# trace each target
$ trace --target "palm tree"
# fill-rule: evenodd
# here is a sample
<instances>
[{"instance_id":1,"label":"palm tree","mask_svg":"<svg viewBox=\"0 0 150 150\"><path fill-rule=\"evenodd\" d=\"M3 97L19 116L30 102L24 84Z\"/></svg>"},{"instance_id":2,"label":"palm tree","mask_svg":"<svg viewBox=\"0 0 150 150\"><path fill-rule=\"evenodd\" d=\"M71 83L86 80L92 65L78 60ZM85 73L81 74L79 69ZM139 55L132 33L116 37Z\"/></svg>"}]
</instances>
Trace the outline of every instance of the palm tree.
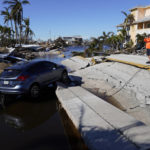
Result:
<instances>
[{"instance_id":1,"label":"palm tree","mask_svg":"<svg viewBox=\"0 0 150 150\"><path fill-rule=\"evenodd\" d=\"M30 29L30 19L28 18L26 18L23 20L25 24L24 26L25 28L25 43L27 43L27 40L29 39L29 35L31 38L33 34L34 36L34 32Z\"/></svg>"},{"instance_id":2,"label":"palm tree","mask_svg":"<svg viewBox=\"0 0 150 150\"><path fill-rule=\"evenodd\" d=\"M7 26L10 20L11 20L11 16L8 8L6 7L3 8L6 10L1 11L1 15L5 16L4 17L4 24L7 24Z\"/></svg>"},{"instance_id":3,"label":"palm tree","mask_svg":"<svg viewBox=\"0 0 150 150\"><path fill-rule=\"evenodd\" d=\"M3 4L4 2L4 4L8 4L10 9L11 9L11 14L14 21L15 26L16 40L18 39L18 31L17 27L19 26L20 32L19 34L20 42L21 45L22 32L22 28L23 14L23 6L21 5L28 4L29 4L29 1L27 0L4 0Z\"/></svg>"},{"instance_id":4,"label":"palm tree","mask_svg":"<svg viewBox=\"0 0 150 150\"><path fill-rule=\"evenodd\" d=\"M115 35L111 35L113 36L109 37L107 41L113 51L114 50L116 49L116 46L118 42L117 36Z\"/></svg>"},{"instance_id":5,"label":"palm tree","mask_svg":"<svg viewBox=\"0 0 150 150\"><path fill-rule=\"evenodd\" d=\"M121 34L120 34L117 36L120 44L121 45L118 45L122 47L118 49L121 49L123 46L124 40L124 36Z\"/></svg>"},{"instance_id":6,"label":"palm tree","mask_svg":"<svg viewBox=\"0 0 150 150\"><path fill-rule=\"evenodd\" d=\"M9 46L7 45L12 44L8 41L11 39L11 28L8 28L10 27L0 25L0 45L3 46Z\"/></svg>"},{"instance_id":7,"label":"palm tree","mask_svg":"<svg viewBox=\"0 0 150 150\"><path fill-rule=\"evenodd\" d=\"M110 37L111 34L115 34L112 32L107 32L109 33L103 32L103 35L98 38L101 39L105 41L106 41L106 39Z\"/></svg>"},{"instance_id":8,"label":"palm tree","mask_svg":"<svg viewBox=\"0 0 150 150\"><path fill-rule=\"evenodd\" d=\"M92 37L91 40L92 41L88 43L88 47L85 51L85 55L88 57L91 57L92 56L94 51L98 51L99 50L100 40L97 38Z\"/></svg>"},{"instance_id":9,"label":"palm tree","mask_svg":"<svg viewBox=\"0 0 150 150\"><path fill-rule=\"evenodd\" d=\"M110 37L111 36L115 34L112 32L107 32L109 33L103 32L103 35L98 38L101 42L102 43L102 47L105 45L107 45L107 41Z\"/></svg>"},{"instance_id":10,"label":"palm tree","mask_svg":"<svg viewBox=\"0 0 150 150\"><path fill-rule=\"evenodd\" d=\"M99 38L96 38L92 37L91 40L92 38L92 42L89 44L93 47L95 48L93 49L98 49L99 47L100 42Z\"/></svg>"},{"instance_id":11,"label":"palm tree","mask_svg":"<svg viewBox=\"0 0 150 150\"><path fill-rule=\"evenodd\" d=\"M135 20L134 15L132 14L127 14L126 12L122 11L121 11L125 16L126 17L124 21L124 28L125 28L130 25L132 25Z\"/></svg>"},{"instance_id":12,"label":"palm tree","mask_svg":"<svg viewBox=\"0 0 150 150\"><path fill-rule=\"evenodd\" d=\"M118 30L120 38L121 38L122 42L123 43L121 44L126 43L127 37L127 32L125 28L120 29Z\"/></svg>"},{"instance_id":13,"label":"palm tree","mask_svg":"<svg viewBox=\"0 0 150 150\"><path fill-rule=\"evenodd\" d=\"M125 28L123 28L116 31L120 32L118 33L120 34L124 37L128 36L127 35L127 32Z\"/></svg>"},{"instance_id":14,"label":"palm tree","mask_svg":"<svg viewBox=\"0 0 150 150\"><path fill-rule=\"evenodd\" d=\"M134 15L132 14L127 14L126 12L122 11L122 12L125 16L124 24L124 28L126 31L127 35L126 36L126 41L127 39L128 34L129 36L129 31L128 27L130 27L133 23L135 20Z\"/></svg>"},{"instance_id":15,"label":"palm tree","mask_svg":"<svg viewBox=\"0 0 150 150\"><path fill-rule=\"evenodd\" d=\"M11 25L11 30L13 37L14 40L14 33L13 26L11 13L9 12L9 8L5 7L3 8L6 10L1 11L1 15L5 16L4 17L4 24L7 24L8 26L9 20Z\"/></svg>"},{"instance_id":16,"label":"palm tree","mask_svg":"<svg viewBox=\"0 0 150 150\"><path fill-rule=\"evenodd\" d=\"M111 47L111 50L120 50L121 49L124 42L124 36L120 33L121 34L117 35L112 34L111 37L110 36L107 40L107 44Z\"/></svg>"}]
</instances>

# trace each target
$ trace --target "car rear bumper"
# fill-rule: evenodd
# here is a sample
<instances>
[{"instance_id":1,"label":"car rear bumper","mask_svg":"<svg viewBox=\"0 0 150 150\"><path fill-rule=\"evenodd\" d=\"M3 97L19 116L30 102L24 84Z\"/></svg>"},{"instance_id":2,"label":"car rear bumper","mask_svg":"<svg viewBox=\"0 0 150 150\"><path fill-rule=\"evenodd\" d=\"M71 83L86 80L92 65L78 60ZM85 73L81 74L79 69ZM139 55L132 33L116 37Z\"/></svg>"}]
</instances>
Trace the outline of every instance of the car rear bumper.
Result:
<instances>
[{"instance_id":1,"label":"car rear bumper","mask_svg":"<svg viewBox=\"0 0 150 150\"><path fill-rule=\"evenodd\" d=\"M0 87L0 93L7 94L17 94L17 95L26 93L26 90L25 90L19 86L16 87L12 88L10 88Z\"/></svg>"},{"instance_id":2,"label":"car rear bumper","mask_svg":"<svg viewBox=\"0 0 150 150\"><path fill-rule=\"evenodd\" d=\"M7 89L9 90L4 89L0 89L0 93L7 94L12 94L19 95L25 93L22 91L17 90L13 90Z\"/></svg>"}]
</instances>

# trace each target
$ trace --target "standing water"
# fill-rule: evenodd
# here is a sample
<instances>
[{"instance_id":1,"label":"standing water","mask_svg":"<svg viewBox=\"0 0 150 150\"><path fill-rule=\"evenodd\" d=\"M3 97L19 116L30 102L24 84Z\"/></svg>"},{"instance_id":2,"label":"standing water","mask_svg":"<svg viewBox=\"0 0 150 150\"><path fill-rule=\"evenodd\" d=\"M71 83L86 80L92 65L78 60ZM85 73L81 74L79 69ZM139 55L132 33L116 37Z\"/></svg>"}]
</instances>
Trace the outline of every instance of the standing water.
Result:
<instances>
[{"instance_id":1,"label":"standing water","mask_svg":"<svg viewBox=\"0 0 150 150\"><path fill-rule=\"evenodd\" d=\"M62 113L57 109L58 104L58 100L55 94L54 89L50 88L43 91L42 95L37 101L23 97L17 99L13 99L9 98L5 109L0 109L0 148L3 150L60 150L69 150L79 149L84 149L83 146L76 146L80 143L82 144L84 142L73 143L69 141L74 141L74 139L78 140L75 129L71 129L70 125L71 124L63 120L69 120L68 118L66 119L66 115L62 115ZM61 61L72 56L72 51L83 51L83 49L81 48L72 47L71 49L69 48L64 52L66 57L67 58L62 58L55 56L46 56L46 59L57 63L61 63ZM69 124L69 130L67 125L65 124ZM71 136L70 133L74 133ZM69 132L70 138L68 135Z\"/></svg>"},{"instance_id":2,"label":"standing water","mask_svg":"<svg viewBox=\"0 0 150 150\"><path fill-rule=\"evenodd\" d=\"M35 101L31 99L23 98L18 98L20 99L13 101L10 105L10 101L9 104L5 109L0 111L0 146L2 150L34 150L32 149L39 150L69 150L70 148L63 126L59 112L57 109L57 98L54 91L52 89L48 89L46 92L42 93L43 96L37 101Z\"/></svg>"},{"instance_id":3,"label":"standing water","mask_svg":"<svg viewBox=\"0 0 150 150\"><path fill-rule=\"evenodd\" d=\"M68 59L73 56L72 52L85 52L83 51L87 48L83 46L69 46L71 47L67 47L64 51L63 49L63 53L65 57L60 57L56 54L50 54L43 57L43 56L40 58L44 58L50 61L54 62L58 64L61 64L61 60L62 61L66 59Z\"/></svg>"}]
</instances>

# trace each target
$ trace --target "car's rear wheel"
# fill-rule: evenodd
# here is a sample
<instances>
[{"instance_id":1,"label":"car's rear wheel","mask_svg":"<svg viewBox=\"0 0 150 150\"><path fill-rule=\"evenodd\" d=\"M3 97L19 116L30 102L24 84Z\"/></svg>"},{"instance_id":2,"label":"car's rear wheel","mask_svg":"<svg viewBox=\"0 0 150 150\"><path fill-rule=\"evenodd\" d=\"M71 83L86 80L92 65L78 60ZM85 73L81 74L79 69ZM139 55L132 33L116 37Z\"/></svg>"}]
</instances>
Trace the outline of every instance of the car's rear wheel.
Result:
<instances>
[{"instance_id":1,"label":"car's rear wheel","mask_svg":"<svg viewBox=\"0 0 150 150\"><path fill-rule=\"evenodd\" d=\"M62 82L66 84L68 84L70 80L69 81L69 77L67 71L65 71L62 73L61 80Z\"/></svg>"},{"instance_id":2,"label":"car's rear wheel","mask_svg":"<svg viewBox=\"0 0 150 150\"><path fill-rule=\"evenodd\" d=\"M40 95L40 88L38 84L33 84L30 89L30 97L36 99L34 98L38 98Z\"/></svg>"}]
</instances>

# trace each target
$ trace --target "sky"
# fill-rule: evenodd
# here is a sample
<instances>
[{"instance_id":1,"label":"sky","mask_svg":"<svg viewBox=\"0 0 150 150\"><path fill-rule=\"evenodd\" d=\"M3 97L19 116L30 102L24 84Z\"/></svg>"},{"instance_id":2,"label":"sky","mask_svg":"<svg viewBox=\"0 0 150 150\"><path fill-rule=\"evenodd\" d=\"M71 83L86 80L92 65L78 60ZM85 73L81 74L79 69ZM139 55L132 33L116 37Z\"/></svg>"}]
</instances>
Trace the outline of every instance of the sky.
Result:
<instances>
[{"instance_id":1,"label":"sky","mask_svg":"<svg viewBox=\"0 0 150 150\"><path fill-rule=\"evenodd\" d=\"M31 21L31 29L34 31L35 35L34 39L39 39L46 40L50 38L55 39L60 36L72 36L81 35L84 39L88 39L91 37L97 37L101 35L103 31L108 32L112 31L116 33L116 26L124 21L124 15L120 12L123 11L129 13L129 9L138 6L143 6L150 5L150 0L30 0L30 5L24 6L24 17L29 17ZM7 5L2 4L3 0L0 0L0 11ZM4 25L3 24L3 18L4 17L0 16L0 24Z\"/></svg>"}]
</instances>

